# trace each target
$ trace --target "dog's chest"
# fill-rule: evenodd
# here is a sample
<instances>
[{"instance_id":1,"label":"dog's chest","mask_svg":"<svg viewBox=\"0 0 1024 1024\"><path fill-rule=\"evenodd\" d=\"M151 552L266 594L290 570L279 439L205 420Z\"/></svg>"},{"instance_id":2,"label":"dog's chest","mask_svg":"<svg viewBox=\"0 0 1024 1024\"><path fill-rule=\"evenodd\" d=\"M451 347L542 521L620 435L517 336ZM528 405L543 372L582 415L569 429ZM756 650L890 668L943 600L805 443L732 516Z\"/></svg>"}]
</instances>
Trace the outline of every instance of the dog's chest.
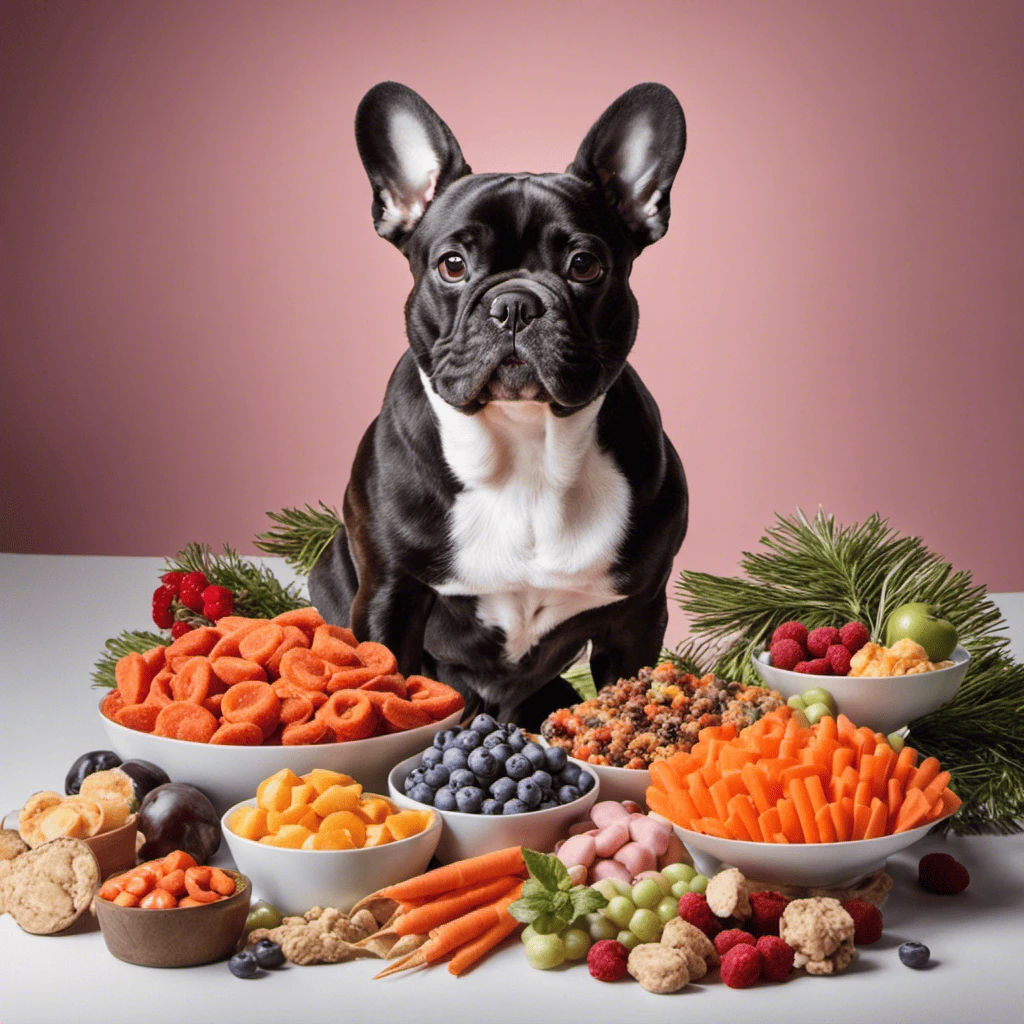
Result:
<instances>
[{"instance_id":1,"label":"dog's chest","mask_svg":"<svg viewBox=\"0 0 1024 1024\"><path fill-rule=\"evenodd\" d=\"M447 406L424 381L438 420L445 459L462 486L450 513L451 566L449 576L436 588L441 594L477 597L477 616L483 624L504 630L506 658L515 663L557 624L581 612L620 600L610 573L627 526L630 501L629 485L609 454L596 446L596 419L601 401L569 417L556 418L543 403L492 403L473 416L465 416Z\"/></svg>"}]
</instances>

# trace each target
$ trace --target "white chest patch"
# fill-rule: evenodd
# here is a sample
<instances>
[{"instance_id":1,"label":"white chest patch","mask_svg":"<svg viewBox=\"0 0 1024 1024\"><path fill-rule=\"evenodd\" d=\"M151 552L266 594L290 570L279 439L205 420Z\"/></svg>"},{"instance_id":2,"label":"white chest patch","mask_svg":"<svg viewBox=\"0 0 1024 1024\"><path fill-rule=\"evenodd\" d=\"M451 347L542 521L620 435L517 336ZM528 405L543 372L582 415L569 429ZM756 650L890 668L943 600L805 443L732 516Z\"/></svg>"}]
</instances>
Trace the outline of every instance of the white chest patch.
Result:
<instances>
[{"instance_id":1,"label":"white chest patch","mask_svg":"<svg viewBox=\"0 0 1024 1024\"><path fill-rule=\"evenodd\" d=\"M476 597L479 621L504 630L506 658L514 664L558 624L581 612L623 599L614 589L611 570L628 524L631 489L611 456L597 446L596 421L603 398L571 416L558 418L541 402L493 402L471 417L448 407L423 376L423 385L438 422L445 460L463 487L451 509L450 534L454 554L449 578L435 589L444 595Z\"/></svg>"}]
</instances>

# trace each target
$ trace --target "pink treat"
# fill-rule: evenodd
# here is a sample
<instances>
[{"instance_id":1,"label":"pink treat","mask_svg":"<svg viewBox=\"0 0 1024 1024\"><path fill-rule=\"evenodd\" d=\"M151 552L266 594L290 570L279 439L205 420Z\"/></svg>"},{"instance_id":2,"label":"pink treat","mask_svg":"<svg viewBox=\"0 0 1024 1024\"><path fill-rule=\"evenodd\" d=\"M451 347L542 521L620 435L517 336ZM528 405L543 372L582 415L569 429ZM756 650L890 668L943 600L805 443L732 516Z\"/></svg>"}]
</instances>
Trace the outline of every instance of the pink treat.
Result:
<instances>
[{"instance_id":1,"label":"pink treat","mask_svg":"<svg viewBox=\"0 0 1024 1024\"><path fill-rule=\"evenodd\" d=\"M595 838L587 835L576 835L566 840L557 852L559 859L568 867L575 865L581 865L586 868L592 864L596 857Z\"/></svg>"},{"instance_id":2,"label":"pink treat","mask_svg":"<svg viewBox=\"0 0 1024 1024\"><path fill-rule=\"evenodd\" d=\"M632 840L648 849L656 858L661 855L667 850L671 831L661 823L643 815L632 815L629 821L629 833Z\"/></svg>"},{"instance_id":3,"label":"pink treat","mask_svg":"<svg viewBox=\"0 0 1024 1024\"><path fill-rule=\"evenodd\" d=\"M593 822L589 819L585 819L570 826L568 831L570 837L575 835L582 834L593 831L595 827Z\"/></svg>"},{"instance_id":4,"label":"pink treat","mask_svg":"<svg viewBox=\"0 0 1024 1024\"><path fill-rule=\"evenodd\" d=\"M684 845L677 835L673 832L669 839L668 846L665 852L658 859L658 865L659 869L663 868L670 864L683 862L688 859Z\"/></svg>"},{"instance_id":5,"label":"pink treat","mask_svg":"<svg viewBox=\"0 0 1024 1024\"><path fill-rule=\"evenodd\" d=\"M579 864L568 866L568 875L573 885L580 885L585 884L588 875L588 871L587 867Z\"/></svg>"},{"instance_id":6,"label":"pink treat","mask_svg":"<svg viewBox=\"0 0 1024 1024\"><path fill-rule=\"evenodd\" d=\"M618 801L602 801L595 804L591 810L591 819L598 828L602 828L616 821L626 821L629 817L629 812Z\"/></svg>"},{"instance_id":7,"label":"pink treat","mask_svg":"<svg viewBox=\"0 0 1024 1024\"><path fill-rule=\"evenodd\" d=\"M641 805L631 800L623 800L622 804L625 810L631 814L636 813L644 813Z\"/></svg>"},{"instance_id":8,"label":"pink treat","mask_svg":"<svg viewBox=\"0 0 1024 1024\"><path fill-rule=\"evenodd\" d=\"M626 821L617 821L600 830L595 838L596 853L598 857L613 857L616 852L630 840L630 830Z\"/></svg>"},{"instance_id":9,"label":"pink treat","mask_svg":"<svg viewBox=\"0 0 1024 1024\"><path fill-rule=\"evenodd\" d=\"M604 878L609 878L631 884L633 877L629 870L616 860L612 859L602 859L596 861L592 866L590 872L590 880L592 885Z\"/></svg>"},{"instance_id":10,"label":"pink treat","mask_svg":"<svg viewBox=\"0 0 1024 1024\"><path fill-rule=\"evenodd\" d=\"M633 878L645 871L651 871L656 869L657 859L655 854L647 847L637 842L629 842L615 854L614 859L624 866Z\"/></svg>"}]
</instances>

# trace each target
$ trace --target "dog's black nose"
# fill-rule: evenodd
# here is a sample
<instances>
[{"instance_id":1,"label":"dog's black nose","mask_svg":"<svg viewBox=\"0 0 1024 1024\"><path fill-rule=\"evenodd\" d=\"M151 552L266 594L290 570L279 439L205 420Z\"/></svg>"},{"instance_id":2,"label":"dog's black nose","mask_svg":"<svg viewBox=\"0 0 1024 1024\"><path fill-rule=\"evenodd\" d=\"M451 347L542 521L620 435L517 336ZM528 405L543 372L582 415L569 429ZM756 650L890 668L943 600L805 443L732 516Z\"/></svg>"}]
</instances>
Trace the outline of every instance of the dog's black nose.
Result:
<instances>
[{"instance_id":1,"label":"dog's black nose","mask_svg":"<svg viewBox=\"0 0 1024 1024\"><path fill-rule=\"evenodd\" d=\"M543 315L544 307L539 297L531 291L505 291L492 300L489 312L490 316L509 332L515 334L523 330L534 320Z\"/></svg>"}]
</instances>

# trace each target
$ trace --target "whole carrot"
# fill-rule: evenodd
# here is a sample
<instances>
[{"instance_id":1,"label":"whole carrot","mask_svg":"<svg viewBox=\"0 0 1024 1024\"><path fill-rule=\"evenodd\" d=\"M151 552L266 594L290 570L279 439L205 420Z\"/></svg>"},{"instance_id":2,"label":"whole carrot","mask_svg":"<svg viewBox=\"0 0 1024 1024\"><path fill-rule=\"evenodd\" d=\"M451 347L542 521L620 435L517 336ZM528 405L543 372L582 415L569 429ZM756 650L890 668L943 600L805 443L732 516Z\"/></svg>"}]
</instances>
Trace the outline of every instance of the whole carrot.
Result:
<instances>
[{"instance_id":1,"label":"whole carrot","mask_svg":"<svg viewBox=\"0 0 1024 1024\"><path fill-rule=\"evenodd\" d=\"M458 918L474 908L492 903L506 894L520 879L510 876L502 876L496 879L471 886L418 907L402 915L395 923L394 930L400 936L429 933L432 929Z\"/></svg>"},{"instance_id":2,"label":"whole carrot","mask_svg":"<svg viewBox=\"0 0 1024 1024\"><path fill-rule=\"evenodd\" d=\"M502 876L513 875L522 876L525 872L525 864L522 857L521 847L515 846L443 866L427 873L382 889L377 895L384 896L399 902L414 900L437 895Z\"/></svg>"},{"instance_id":3,"label":"whole carrot","mask_svg":"<svg viewBox=\"0 0 1024 1024\"><path fill-rule=\"evenodd\" d=\"M448 970L452 975L457 976L463 973L482 958L520 926L520 922L506 912L500 921L481 936L459 948L449 963Z\"/></svg>"}]
</instances>

